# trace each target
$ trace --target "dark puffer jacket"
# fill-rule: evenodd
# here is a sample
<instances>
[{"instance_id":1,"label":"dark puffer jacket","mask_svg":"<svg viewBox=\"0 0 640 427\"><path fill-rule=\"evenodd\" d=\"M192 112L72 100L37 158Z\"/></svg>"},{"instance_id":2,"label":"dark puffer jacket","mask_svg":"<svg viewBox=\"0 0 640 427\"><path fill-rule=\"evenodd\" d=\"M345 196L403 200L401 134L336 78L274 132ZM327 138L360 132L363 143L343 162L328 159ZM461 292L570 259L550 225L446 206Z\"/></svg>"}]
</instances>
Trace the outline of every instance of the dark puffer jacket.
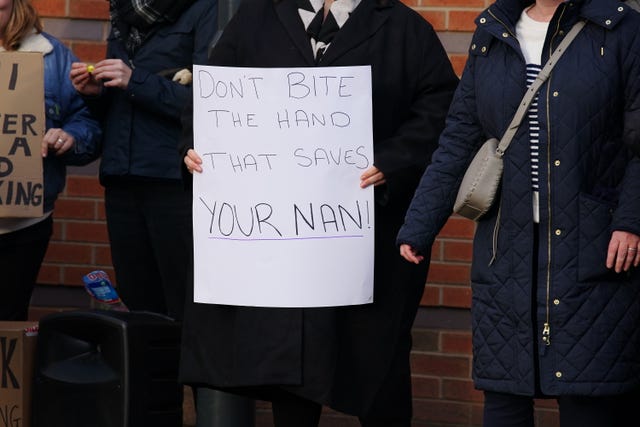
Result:
<instances>
[{"instance_id":1,"label":"dark puffer jacket","mask_svg":"<svg viewBox=\"0 0 640 427\"><path fill-rule=\"evenodd\" d=\"M640 274L636 268L628 274L617 274L605 268L607 248L613 229L640 234L640 15L622 3L610 0L570 0L560 5L549 26L543 53L542 63L579 18L589 21L562 57L539 93L540 151L540 225L535 228L532 218L531 160L528 123L525 119L506 153L500 200L477 224L472 262L473 376L477 388L523 395L534 394L534 341L538 344L541 389L546 395L597 395L623 393L640 386ZM488 137L501 137L525 92L525 62L515 35L515 25L522 11L532 1L498 0L478 17L467 64L431 166L426 170L396 241L426 252L451 213L460 179L478 146ZM549 346L543 340L543 334L548 332ZM537 254L533 254L536 238L539 243Z\"/></svg>"}]
</instances>

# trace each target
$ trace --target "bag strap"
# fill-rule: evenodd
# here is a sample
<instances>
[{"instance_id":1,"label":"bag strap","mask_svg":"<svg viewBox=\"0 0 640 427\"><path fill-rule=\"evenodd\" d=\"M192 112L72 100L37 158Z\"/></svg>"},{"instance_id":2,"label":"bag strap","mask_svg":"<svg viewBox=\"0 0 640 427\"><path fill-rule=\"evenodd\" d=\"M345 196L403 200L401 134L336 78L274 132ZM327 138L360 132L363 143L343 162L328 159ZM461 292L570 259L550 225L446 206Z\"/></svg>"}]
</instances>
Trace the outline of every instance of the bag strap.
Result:
<instances>
[{"instance_id":1,"label":"bag strap","mask_svg":"<svg viewBox=\"0 0 640 427\"><path fill-rule=\"evenodd\" d=\"M582 20L575 23L570 31L557 47L552 54L543 68L538 74L535 80L527 90L509 126L501 139L496 151L496 153L499 157L503 156L515 134L537 92L550 75L552 69L570 44L587 22Z\"/></svg>"}]
</instances>

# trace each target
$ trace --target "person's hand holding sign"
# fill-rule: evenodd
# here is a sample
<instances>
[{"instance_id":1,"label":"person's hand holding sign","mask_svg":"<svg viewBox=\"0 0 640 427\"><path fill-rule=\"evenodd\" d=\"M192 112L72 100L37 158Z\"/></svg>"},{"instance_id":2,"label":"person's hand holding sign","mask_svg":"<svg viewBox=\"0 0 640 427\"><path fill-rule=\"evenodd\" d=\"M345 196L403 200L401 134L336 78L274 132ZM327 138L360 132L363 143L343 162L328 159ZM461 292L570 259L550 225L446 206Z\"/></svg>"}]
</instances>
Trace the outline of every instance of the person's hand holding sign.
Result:
<instances>
[{"instance_id":1,"label":"person's hand holding sign","mask_svg":"<svg viewBox=\"0 0 640 427\"><path fill-rule=\"evenodd\" d=\"M202 172L202 161L201 157L197 154L195 150L189 149L185 157L184 158L184 162L186 167L189 172L193 174L194 171L200 173Z\"/></svg>"},{"instance_id":2,"label":"person's hand holding sign","mask_svg":"<svg viewBox=\"0 0 640 427\"><path fill-rule=\"evenodd\" d=\"M384 174L375 166L372 166L366 170L360 177L361 180L360 185L361 188L365 188L371 185L377 186L385 183L386 181Z\"/></svg>"}]
</instances>

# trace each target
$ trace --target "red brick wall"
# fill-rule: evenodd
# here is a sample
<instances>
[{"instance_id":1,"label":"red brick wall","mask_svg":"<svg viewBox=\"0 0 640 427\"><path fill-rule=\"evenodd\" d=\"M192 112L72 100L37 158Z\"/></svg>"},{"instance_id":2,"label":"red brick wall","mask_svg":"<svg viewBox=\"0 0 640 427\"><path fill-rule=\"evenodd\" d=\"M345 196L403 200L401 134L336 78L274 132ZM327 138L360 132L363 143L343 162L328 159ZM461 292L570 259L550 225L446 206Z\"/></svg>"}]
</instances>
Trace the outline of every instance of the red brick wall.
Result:
<instances>
[{"instance_id":1,"label":"red brick wall","mask_svg":"<svg viewBox=\"0 0 640 427\"><path fill-rule=\"evenodd\" d=\"M415 343L412 359L415 419L414 426L481 426L482 394L474 389L470 378L471 368L470 330L461 330L417 328L414 332ZM66 189L57 203L55 214L55 233L39 277L40 284L56 286L81 286L81 275L95 269L104 269L113 278L102 200L103 192L94 172L80 171L69 175ZM422 303L425 309L449 308L465 311L470 307L469 271L474 223L464 218L453 216L446 225L434 245L431 266ZM32 0L45 20L45 29L56 28L66 35L55 34L64 40L83 61L94 62L104 57L107 30L108 4L107 0ZM403 0L431 22L442 37L456 71L460 74L466 59L465 37L469 37L474 27L473 21L477 14L491 2L487 0ZM554 403L538 402L538 426L552 427L557 425ZM357 420L330 411L322 417L322 425L358 426ZM81 24L88 24L99 29L102 24L102 37L84 38L81 31L65 33L66 29ZM258 426L271 425L265 403L258 406Z\"/></svg>"}]
</instances>

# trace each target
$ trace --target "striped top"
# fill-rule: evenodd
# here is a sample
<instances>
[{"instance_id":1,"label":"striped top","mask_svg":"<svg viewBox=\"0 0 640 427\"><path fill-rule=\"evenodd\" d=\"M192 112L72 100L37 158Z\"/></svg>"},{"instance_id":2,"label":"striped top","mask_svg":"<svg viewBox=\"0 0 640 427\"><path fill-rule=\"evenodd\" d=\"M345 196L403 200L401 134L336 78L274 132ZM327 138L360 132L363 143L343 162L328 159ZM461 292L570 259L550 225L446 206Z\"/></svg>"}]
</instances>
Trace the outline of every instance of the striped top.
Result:
<instances>
[{"instance_id":1,"label":"striped top","mask_svg":"<svg viewBox=\"0 0 640 427\"><path fill-rule=\"evenodd\" d=\"M529 125L529 133L531 152L531 176L532 188L535 192L539 191L539 171L540 131L540 126L538 116L538 95L536 95L530 106L527 114ZM540 64L527 64L526 72L527 72L526 78L527 86L528 88L532 85L542 68Z\"/></svg>"},{"instance_id":2,"label":"striped top","mask_svg":"<svg viewBox=\"0 0 640 427\"><path fill-rule=\"evenodd\" d=\"M528 88L532 84L542 68L541 61L543 47L548 28L548 22L541 22L531 19L527 14L527 8L522 13L520 18L516 26L516 33L526 64L526 83ZM527 115L529 127L529 134L531 158L531 184L533 192L533 219L535 223L539 222L539 194L540 134L541 130L539 120L538 95L536 95L529 108Z\"/></svg>"}]
</instances>

